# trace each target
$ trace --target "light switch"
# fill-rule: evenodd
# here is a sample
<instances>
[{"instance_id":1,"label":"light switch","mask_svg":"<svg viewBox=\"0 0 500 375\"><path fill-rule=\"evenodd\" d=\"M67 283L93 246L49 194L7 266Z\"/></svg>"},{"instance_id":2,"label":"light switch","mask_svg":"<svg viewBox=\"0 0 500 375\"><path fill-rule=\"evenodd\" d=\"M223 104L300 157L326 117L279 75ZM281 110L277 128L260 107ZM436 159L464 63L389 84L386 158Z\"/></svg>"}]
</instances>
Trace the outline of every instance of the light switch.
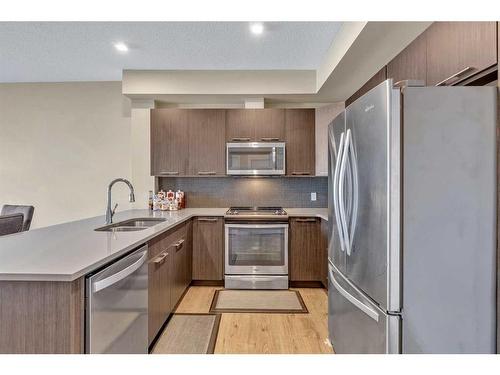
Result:
<instances>
[{"instance_id":1,"label":"light switch","mask_svg":"<svg viewBox=\"0 0 500 375\"><path fill-rule=\"evenodd\" d=\"M317 197L316 192L311 192L311 201L316 201L317 199Z\"/></svg>"}]
</instances>

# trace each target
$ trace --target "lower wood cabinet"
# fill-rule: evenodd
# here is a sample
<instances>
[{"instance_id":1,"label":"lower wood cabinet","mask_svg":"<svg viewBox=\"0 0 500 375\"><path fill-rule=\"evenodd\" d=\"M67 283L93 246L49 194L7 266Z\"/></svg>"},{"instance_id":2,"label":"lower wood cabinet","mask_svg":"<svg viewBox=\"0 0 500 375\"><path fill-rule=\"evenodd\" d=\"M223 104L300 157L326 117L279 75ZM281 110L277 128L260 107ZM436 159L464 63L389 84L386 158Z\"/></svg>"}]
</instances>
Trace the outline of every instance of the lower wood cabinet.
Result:
<instances>
[{"instance_id":1,"label":"lower wood cabinet","mask_svg":"<svg viewBox=\"0 0 500 375\"><path fill-rule=\"evenodd\" d=\"M191 222L186 222L153 239L149 243L149 274L148 301L149 315L148 328L149 344L152 342L176 305L191 281L191 259L192 255L191 226Z\"/></svg>"},{"instance_id":2,"label":"lower wood cabinet","mask_svg":"<svg viewBox=\"0 0 500 375\"><path fill-rule=\"evenodd\" d=\"M192 259L191 252L192 254L191 239L191 221L177 231L178 236L174 240L173 244L170 246L173 256L172 284L171 287L171 303L173 308L179 302L184 292L191 282Z\"/></svg>"},{"instance_id":3,"label":"lower wood cabinet","mask_svg":"<svg viewBox=\"0 0 500 375\"><path fill-rule=\"evenodd\" d=\"M192 272L193 280L218 281L223 280L224 268L224 222L223 218L211 217L196 217L193 222L193 267Z\"/></svg>"},{"instance_id":4,"label":"lower wood cabinet","mask_svg":"<svg viewBox=\"0 0 500 375\"><path fill-rule=\"evenodd\" d=\"M321 219L312 217L302 217L298 218L290 218L289 253L289 277L290 281L313 281L325 283L325 272L327 264L326 246L324 238L322 234Z\"/></svg>"},{"instance_id":5,"label":"lower wood cabinet","mask_svg":"<svg viewBox=\"0 0 500 375\"><path fill-rule=\"evenodd\" d=\"M149 276L148 287L148 331L149 343L151 343L169 315L172 309L171 302L171 277L173 256L168 252L167 245L169 238L168 234L157 237L149 243L149 267L148 272Z\"/></svg>"}]
</instances>

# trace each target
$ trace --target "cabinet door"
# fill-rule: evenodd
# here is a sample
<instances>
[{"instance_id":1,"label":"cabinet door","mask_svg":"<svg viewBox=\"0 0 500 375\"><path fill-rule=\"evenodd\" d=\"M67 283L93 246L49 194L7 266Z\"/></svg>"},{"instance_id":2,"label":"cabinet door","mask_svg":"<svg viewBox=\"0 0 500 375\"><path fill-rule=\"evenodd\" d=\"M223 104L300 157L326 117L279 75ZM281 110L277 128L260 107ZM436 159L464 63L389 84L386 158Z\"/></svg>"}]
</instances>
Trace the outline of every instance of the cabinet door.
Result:
<instances>
[{"instance_id":1,"label":"cabinet door","mask_svg":"<svg viewBox=\"0 0 500 375\"><path fill-rule=\"evenodd\" d=\"M225 175L225 110L205 109L196 109L192 110L188 110L189 136L189 169L188 174L194 176L217 175Z\"/></svg>"},{"instance_id":2,"label":"cabinet door","mask_svg":"<svg viewBox=\"0 0 500 375\"><path fill-rule=\"evenodd\" d=\"M168 252L165 243L166 238L164 237L152 241L149 245L149 249L148 288L148 330L149 344L153 340L171 312L171 288L170 286L172 256Z\"/></svg>"},{"instance_id":3,"label":"cabinet door","mask_svg":"<svg viewBox=\"0 0 500 375\"><path fill-rule=\"evenodd\" d=\"M248 114L253 118L255 129L255 141L284 141L285 137L285 111L282 109L256 109L254 110L246 110L251 112Z\"/></svg>"},{"instance_id":4,"label":"cabinet door","mask_svg":"<svg viewBox=\"0 0 500 375\"><path fill-rule=\"evenodd\" d=\"M229 141L280 141L284 140L284 109L230 109L226 111L226 139Z\"/></svg>"},{"instance_id":5,"label":"cabinet door","mask_svg":"<svg viewBox=\"0 0 500 375\"><path fill-rule=\"evenodd\" d=\"M315 109L286 109L285 114L286 152L286 174L291 176L310 175L315 175Z\"/></svg>"},{"instance_id":6,"label":"cabinet door","mask_svg":"<svg viewBox=\"0 0 500 375\"><path fill-rule=\"evenodd\" d=\"M326 259L321 236L321 224L320 219L314 218L307 218L290 218L290 225L289 267L290 277L290 281L319 281L323 282L324 267Z\"/></svg>"},{"instance_id":7,"label":"cabinet door","mask_svg":"<svg viewBox=\"0 0 500 375\"><path fill-rule=\"evenodd\" d=\"M183 294L187 286L187 277L189 265L187 263L189 259L189 250L190 242L188 236L187 225L184 225L176 231L175 240L168 246L173 256L173 265L171 285L172 286L171 297L171 303L172 307L176 306Z\"/></svg>"},{"instance_id":8,"label":"cabinet door","mask_svg":"<svg viewBox=\"0 0 500 375\"><path fill-rule=\"evenodd\" d=\"M387 67L385 66L381 69L373 76L359 89L350 97L346 100L345 105L346 107L363 95L382 82L387 79Z\"/></svg>"},{"instance_id":9,"label":"cabinet door","mask_svg":"<svg viewBox=\"0 0 500 375\"><path fill-rule=\"evenodd\" d=\"M425 86L426 78L427 63L426 38L426 33L424 32L411 43L387 65L387 78L392 78L394 83L404 80L418 80L423 81Z\"/></svg>"},{"instance_id":10,"label":"cabinet door","mask_svg":"<svg viewBox=\"0 0 500 375\"><path fill-rule=\"evenodd\" d=\"M427 85L434 85L440 82L449 85L457 82L471 75L479 72L497 63L496 44L496 22L435 22L426 30L427 38Z\"/></svg>"},{"instance_id":11,"label":"cabinet door","mask_svg":"<svg viewBox=\"0 0 500 375\"><path fill-rule=\"evenodd\" d=\"M223 218L207 217L199 217L193 220L193 257L192 276L194 280L223 280L223 268L224 236L223 232L224 228Z\"/></svg>"},{"instance_id":12,"label":"cabinet door","mask_svg":"<svg viewBox=\"0 0 500 375\"><path fill-rule=\"evenodd\" d=\"M181 109L153 109L151 112L151 175L159 176L178 175L186 175L188 164L188 111Z\"/></svg>"}]
</instances>

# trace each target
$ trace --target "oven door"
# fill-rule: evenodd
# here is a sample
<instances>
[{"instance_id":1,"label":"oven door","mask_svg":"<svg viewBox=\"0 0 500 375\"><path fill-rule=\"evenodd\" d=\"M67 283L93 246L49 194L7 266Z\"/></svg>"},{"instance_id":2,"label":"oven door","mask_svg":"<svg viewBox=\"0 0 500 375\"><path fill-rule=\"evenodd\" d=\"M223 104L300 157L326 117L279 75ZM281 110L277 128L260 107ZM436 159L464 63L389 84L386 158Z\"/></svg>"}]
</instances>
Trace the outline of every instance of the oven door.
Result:
<instances>
[{"instance_id":1,"label":"oven door","mask_svg":"<svg viewBox=\"0 0 500 375\"><path fill-rule=\"evenodd\" d=\"M232 224L225 224L225 274L230 275L246 274L281 275L288 275L288 224Z\"/></svg>"},{"instance_id":2,"label":"oven door","mask_svg":"<svg viewBox=\"0 0 500 375\"><path fill-rule=\"evenodd\" d=\"M249 142L247 143L227 143L226 150L227 164L227 175L285 175L285 142Z\"/></svg>"}]
</instances>

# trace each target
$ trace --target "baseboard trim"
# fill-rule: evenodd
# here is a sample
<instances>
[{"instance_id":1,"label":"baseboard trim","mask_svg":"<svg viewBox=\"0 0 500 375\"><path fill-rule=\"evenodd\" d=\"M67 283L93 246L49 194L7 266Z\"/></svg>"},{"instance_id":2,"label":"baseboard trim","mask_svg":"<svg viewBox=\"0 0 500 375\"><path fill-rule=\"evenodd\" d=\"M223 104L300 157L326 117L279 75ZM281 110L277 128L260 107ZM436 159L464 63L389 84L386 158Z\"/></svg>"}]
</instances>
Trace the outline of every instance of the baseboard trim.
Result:
<instances>
[{"instance_id":1,"label":"baseboard trim","mask_svg":"<svg viewBox=\"0 0 500 375\"><path fill-rule=\"evenodd\" d=\"M224 281L222 280L192 280L190 285L193 286L224 286Z\"/></svg>"}]
</instances>

